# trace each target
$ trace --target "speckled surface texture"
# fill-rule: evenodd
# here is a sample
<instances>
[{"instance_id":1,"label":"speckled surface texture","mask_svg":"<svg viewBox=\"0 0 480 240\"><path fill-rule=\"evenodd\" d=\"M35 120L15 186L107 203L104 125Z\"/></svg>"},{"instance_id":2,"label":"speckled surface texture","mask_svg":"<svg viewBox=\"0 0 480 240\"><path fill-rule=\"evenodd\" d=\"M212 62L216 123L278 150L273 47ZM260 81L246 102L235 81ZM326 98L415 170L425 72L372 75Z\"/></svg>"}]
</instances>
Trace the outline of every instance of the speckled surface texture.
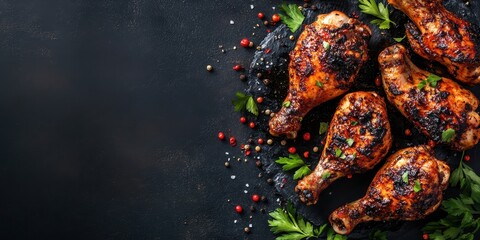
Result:
<instances>
[{"instance_id":1,"label":"speckled surface texture","mask_svg":"<svg viewBox=\"0 0 480 240\"><path fill-rule=\"evenodd\" d=\"M265 164L266 171L257 168L252 157L246 163L239 146L249 138L265 135L261 118L254 131L238 122L241 113L235 113L231 104L235 92L249 89L255 78L243 83L231 67L236 64L245 65L247 75L256 51L239 47L239 40L247 36L258 45L267 35L267 29L256 16L259 11L269 17L275 12L272 8L280 3L276 0L245 0L239 1L207 0L156 0L87 0L83 1L35 0L15 1L0 0L0 190L0 239L274 239L267 226L268 212L279 206L277 200L294 199L291 174L281 175L286 178L285 186L271 186L265 181L270 177L280 180L278 168L268 164L272 157L284 153L285 149L276 145L257 154ZM299 206L307 218L318 224L323 222L333 209L363 195L375 172L335 182L321 195L319 205L307 208ZM356 237L377 227L391 230L389 239L419 239L421 222L365 225ZM305 119L305 130L318 131L318 121L328 121L328 116L336 107L335 100L320 109L323 114L313 114ZM474 0L468 8L456 0L447 0L446 7L465 14L471 20L479 19L480 5ZM329 6L317 12L346 7L354 12L356 1L317 1ZM238 145L234 148L216 138L219 130L237 138ZM480 155L477 148L468 152L472 157L472 165L478 172ZM315 141L305 145L300 141L289 141L286 146L296 145L300 151L311 148ZM267 196L267 202L252 203L252 193ZM365 72L363 81L374 74L372 62ZM397 132L403 131L404 119L396 119ZM244 213L240 215L233 210L238 203L244 207ZM204 69L207 64L213 65L214 71L210 73ZM392 18L400 20L404 17L395 11ZM223 165L230 157L231 167L227 169ZM242 230L252 224L250 235ZM265 104L278 104L272 97ZM316 155L312 153L310 163L315 164ZM255 213L248 210L251 205L255 207ZM479 95L480 89L474 86L474 91ZM403 145L410 140L399 140ZM368 86L359 84L358 89Z\"/></svg>"}]
</instances>

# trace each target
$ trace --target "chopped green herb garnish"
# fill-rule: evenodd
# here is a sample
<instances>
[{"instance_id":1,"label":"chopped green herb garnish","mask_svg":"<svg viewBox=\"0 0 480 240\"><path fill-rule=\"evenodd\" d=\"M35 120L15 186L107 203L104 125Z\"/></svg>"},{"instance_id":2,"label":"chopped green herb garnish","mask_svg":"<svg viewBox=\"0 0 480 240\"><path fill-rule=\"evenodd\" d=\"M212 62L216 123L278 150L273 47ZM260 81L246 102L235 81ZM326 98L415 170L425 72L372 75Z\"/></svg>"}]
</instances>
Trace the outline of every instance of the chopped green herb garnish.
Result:
<instances>
[{"instance_id":1,"label":"chopped green herb garnish","mask_svg":"<svg viewBox=\"0 0 480 240\"><path fill-rule=\"evenodd\" d=\"M327 172L322 173L321 178L322 176L323 181L324 180L328 179L331 175L331 173L327 171Z\"/></svg>"},{"instance_id":2,"label":"chopped green herb garnish","mask_svg":"<svg viewBox=\"0 0 480 240\"><path fill-rule=\"evenodd\" d=\"M416 193L422 190L421 182L417 179L416 178L415 183L413 189L415 193Z\"/></svg>"},{"instance_id":3,"label":"chopped green herb garnish","mask_svg":"<svg viewBox=\"0 0 480 240\"><path fill-rule=\"evenodd\" d=\"M408 184L409 182L409 171L405 171L402 175L402 179L404 183Z\"/></svg>"},{"instance_id":4,"label":"chopped green herb garnish","mask_svg":"<svg viewBox=\"0 0 480 240\"><path fill-rule=\"evenodd\" d=\"M357 121L352 121L351 124L351 126L355 126L359 124L358 123Z\"/></svg>"},{"instance_id":5,"label":"chopped green herb garnish","mask_svg":"<svg viewBox=\"0 0 480 240\"><path fill-rule=\"evenodd\" d=\"M401 42L406 38L405 34L403 37L396 38L392 38L397 42Z\"/></svg>"},{"instance_id":6,"label":"chopped green herb garnish","mask_svg":"<svg viewBox=\"0 0 480 240\"><path fill-rule=\"evenodd\" d=\"M338 148L335 150L335 155L336 157L340 157L342 154L342 150Z\"/></svg>"},{"instance_id":7,"label":"chopped green herb garnish","mask_svg":"<svg viewBox=\"0 0 480 240\"><path fill-rule=\"evenodd\" d=\"M353 144L354 142L354 140L352 138L348 138L347 140L346 138L346 142L350 148Z\"/></svg>"},{"instance_id":8,"label":"chopped green herb garnish","mask_svg":"<svg viewBox=\"0 0 480 240\"><path fill-rule=\"evenodd\" d=\"M431 73L432 74L429 74L426 80L424 80L420 81L418 85L417 84L417 88L421 90L422 89L426 86L428 85L433 88L437 86L438 83L442 78L436 75Z\"/></svg>"},{"instance_id":9,"label":"chopped green herb garnish","mask_svg":"<svg viewBox=\"0 0 480 240\"><path fill-rule=\"evenodd\" d=\"M291 102L290 101L287 101L283 102L282 106L283 104L283 106L288 108L289 106L290 108Z\"/></svg>"},{"instance_id":10,"label":"chopped green herb garnish","mask_svg":"<svg viewBox=\"0 0 480 240\"><path fill-rule=\"evenodd\" d=\"M456 133L455 135L455 130L451 128L448 129L442 132L442 142L448 143L452 141L452 139L455 137Z\"/></svg>"},{"instance_id":11,"label":"chopped green herb garnish","mask_svg":"<svg viewBox=\"0 0 480 240\"><path fill-rule=\"evenodd\" d=\"M324 84L317 80L315 84L317 86L323 88L324 86Z\"/></svg>"},{"instance_id":12,"label":"chopped green herb garnish","mask_svg":"<svg viewBox=\"0 0 480 240\"><path fill-rule=\"evenodd\" d=\"M322 42L324 43L322 43L325 50L329 50L330 48L330 44L328 42L324 41Z\"/></svg>"},{"instance_id":13,"label":"chopped green herb garnish","mask_svg":"<svg viewBox=\"0 0 480 240\"><path fill-rule=\"evenodd\" d=\"M234 105L235 111L239 111L246 110L251 113L257 116L258 116L258 108L252 96L251 95L247 95L243 93L239 92L236 93L236 98L232 100L232 104Z\"/></svg>"},{"instance_id":14,"label":"chopped green herb garnish","mask_svg":"<svg viewBox=\"0 0 480 240\"><path fill-rule=\"evenodd\" d=\"M281 21L289 27L289 28L292 32L296 32L303 22L305 17L304 16L297 5L295 4L288 4L288 5L284 3L279 6L280 10L284 12L286 14L280 13L279 13Z\"/></svg>"}]
</instances>

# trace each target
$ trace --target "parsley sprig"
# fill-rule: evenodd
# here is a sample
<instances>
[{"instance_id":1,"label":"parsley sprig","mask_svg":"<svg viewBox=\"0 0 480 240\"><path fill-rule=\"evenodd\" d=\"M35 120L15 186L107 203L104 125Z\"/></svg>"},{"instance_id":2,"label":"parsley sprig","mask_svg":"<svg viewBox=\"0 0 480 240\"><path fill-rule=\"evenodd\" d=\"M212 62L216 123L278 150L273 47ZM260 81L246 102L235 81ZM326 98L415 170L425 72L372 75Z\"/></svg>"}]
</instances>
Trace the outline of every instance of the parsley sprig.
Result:
<instances>
[{"instance_id":1,"label":"parsley sprig","mask_svg":"<svg viewBox=\"0 0 480 240\"><path fill-rule=\"evenodd\" d=\"M245 94L241 92L237 92L236 94L236 98L232 100L232 104L234 105L235 109L236 112L246 110L251 113L257 116L258 116L258 108L252 96L250 95Z\"/></svg>"},{"instance_id":2,"label":"parsley sprig","mask_svg":"<svg viewBox=\"0 0 480 240\"><path fill-rule=\"evenodd\" d=\"M283 4L278 7L286 14L279 13L282 22L286 24L292 32L296 32L298 29L302 24L305 17L304 16L296 4L288 4L283 3Z\"/></svg>"},{"instance_id":3,"label":"parsley sprig","mask_svg":"<svg viewBox=\"0 0 480 240\"><path fill-rule=\"evenodd\" d=\"M422 230L429 234L430 239L437 240L447 240L466 239L473 240L476 233L480 228L480 178L471 167L470 167L461 161L458 168L452 172L450 179L450 184L453 188L459 186L461 191L458 197L450 198L443 201L441 209L447 213L447 216L437 221L428 223Z\"/></svg>"},{"instance_id":4,"label":"parsley sprig","mask_svg":"<svg viewBox=\"0 0 480 240\"><path fill-rule=\"evenodd\" d=\"M296 169L293 178L295 180L299 179L311 173L311 171L309 167L301 158L298 154L290 154L289 157L281 157L277 160L275 162L282 165L282 169L285 171Z\"/></svg>"},{"instance_id":5,"label":"parsley sprig","mask_svg":"<svg viewBox=\"0 0 480 240\"><path fill-rule=\"evenodd\" d=\"M417 86L418 89L420 90L424 88L424 87L428 85L433 88L437 86L439 80L440 81L442 79L441 77L431 73L431 74L428 75L427 79L421 81Z\"/></svg>"},{"instance_id":6,"label":"parsley sprig","mask_svg":"<svg viewBox=\"0 0 480 240\"><path fill-rule=\"evenodd\" d=\"M288 203L285 208L278 208L271 212L269 214L272 219L268 220L269 225L271 230L274 234L278 235L276 240L299 240L307 238L317 238L324 234L328 224L324 224L318 227L314 227L312 223L304 219L301 215L297 214L296 210L292 203ZM327 237L328 240L346 240L348 237L337 234L328 226Z\"/></svg>"},{"instance_id":7,"label":"parsley sprig","mask_svg":"<svg viewBox=\"0 0 480 240\"><path fill-rule=\"evenodd\" d=\"M394 22L390 20L388 7L386 6L382 3L381 2L377 4L375 0L359 0L359 7L363 13L371 15L376 17L377 19L372 20L371 23L379 26L380 29L389 29L390 27L390 23L395 24Z\"/></svg>"}]
</instances>

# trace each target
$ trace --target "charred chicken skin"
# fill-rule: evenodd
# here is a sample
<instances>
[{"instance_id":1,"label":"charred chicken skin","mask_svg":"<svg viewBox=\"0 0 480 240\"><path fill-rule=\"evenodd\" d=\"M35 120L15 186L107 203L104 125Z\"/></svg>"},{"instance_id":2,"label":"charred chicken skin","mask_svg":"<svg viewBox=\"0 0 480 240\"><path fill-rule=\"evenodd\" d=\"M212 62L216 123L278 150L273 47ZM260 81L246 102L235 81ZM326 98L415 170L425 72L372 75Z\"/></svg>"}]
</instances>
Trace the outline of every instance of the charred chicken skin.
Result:
<instances>
[{"instance_id":1,"label":"charred chicken skin","mask_svg":"<svg viewBox=\"0 0 480 240\"><path fill-rule=\"evenodd\" d=\"M318 164L313 172L298 182L295 190L299 196L300 200L308 205L317 203L319 193L338 178L351 174L360 173L373 168L378 162L382 160L387 153L392 143L392 139L390 125L388 119L386 105L382 97L373 92L354 92L348 94L343 97L338 106L329 127L326 139L326 143Z\"/></svg>"},{"instance_id":2,"label":"charred chicken skin","mask_svg":"<svg viewBox=\"0 0 480 240\"><path fill-rule=\"evenodd\" d=\"M350 18L343 13L336 11L326 14L319 15L314 23L308 25L299 37L294 50L290 53L289 74L289 88L287 96L283 103L280 111L273 116L269 123L270 133L275 136L286 134L288 138L296 138L297 132L300 128L302 119L311 109L320 104L336 97L348 91L359 71L368 58L368 41L371 35L371 31L367 26L355 19Z\"/></svg>"},{"instance_id":3,"label":"charred chicken skin","mask_svg":"<svg viewBox=\"0 0 480 240\"><path fill-rule=\"evenodd\" d=\"M380 53L378 59L383 82L383 86L389 101L426 136L437 143L445 143L455 150L461 151L473 148L478 143L480 135L480 117L475 111L478 106L478 100L473 93L463 88L455 82L447 78L442 78L434 84L428 82L429 76L432 77L431 73L420 69L412 63L408 56L405 48L401 45L397 44L387 48ZM448 131L455 134L447 143L441 136Z\"/></svg>"},{"instance_id":4,"label":"charred chicken skin","mask_svg":"<svg viewBox=\"0 0 480 240\"><path fill-rule=\"evenodd\" d=\"M347 234L351 232L357 224L368 221L401 220L418 220L435 211L441 203L443 196L443 191L447 187L450 174L450 168L443 162L436 159L433 152L429 146L422 145L401 150L389 157L385 164L379 171L374 178L367 191L366 195L362 198L337 209L330 215L329 220L334 230L340 234Z\"/></svg>"},{"instance_id":5,"label":"charred chicken skin","mask_svg":"<svg viewBox=\"0 0 480 240\"><path fill-rule=\"evenodd\" d=\"M442 4L442 0L387 0L391 5L403 12L413 21L406 24L406 34L413 49L416 53L429 60L435 61L447 67L448 71L458 80L470 85L476 84L480 83L480 35L479 28L462 19L446 9Z\"/></svg>"}]
</instances>

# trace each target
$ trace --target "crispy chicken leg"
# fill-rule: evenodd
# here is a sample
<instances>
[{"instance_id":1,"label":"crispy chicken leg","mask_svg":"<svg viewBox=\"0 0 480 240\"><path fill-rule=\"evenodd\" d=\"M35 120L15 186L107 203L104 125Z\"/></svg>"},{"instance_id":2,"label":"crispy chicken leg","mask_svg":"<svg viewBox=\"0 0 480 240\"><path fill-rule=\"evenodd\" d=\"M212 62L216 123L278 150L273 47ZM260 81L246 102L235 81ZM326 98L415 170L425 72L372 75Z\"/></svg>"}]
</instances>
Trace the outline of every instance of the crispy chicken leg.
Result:
<instances>
[{"instance_id":1,"label":"crispy chicken leg","mask_svg":"<svg viewBox=\"0 0 480 240\"><path fill-rule=\"evenodd\" d=\"M437 143L443 142L448 144L452 149L461 151L472 148L478 143L480 135L480 117L475 111L478 106L478 100L473 93L463 88L455 82L447 78L443 78L434 84L428 82L427 78L434 76L428 72L420 69L412 63L407 55L406 50L402 45L398 44L387 48L380 53L378 59L383 80L383 86L389 101L426 136ZM441 137L448 132L453 133L453 138L446 141Z\"/></svg>"},{"instance_id":2,"label":"crispy chicken leg","mask_svg":"<svg viewBox=\"0 0 480 240\"><path fill-rule=\"evenodd\" d=\"M401 150L390 156L385 164L379 171L374 178L367 191L366 195L362 198L337 209L330 215L329 220L334 230L340 234L347 234L351 232L356 225L362 222L373 221L380 221L396 219L401 220L414 220L421 219L433 212L439 207L443 197L443 191L447 187L450 174L449 166L441 161L436 159L432 151L429 146L418 146Z\"/></svg>"},{"instance_id":3,"label":"crispy chicken leg","mask_svg":"<svg viewBox=\"0 0 480 240\"><path fill-rule=\"evenodd\" d=\"M391 5L403 12L413 21L406 24L406 34L414 51L426 59L436 61L447 67L448 71L457 79L467 84L471 85L480 83L480 34L478 26L473 25L450 12L442 5L442 0L387 0Z\"/></svg>"},{"instance_id":4,"label":"crispy chicken leg","mask_svg":"<svg viewBox=\"0 0 480 240\"><path fill-rule=\"evenodd\" d=\"M316 203L320 192L337 179L344 176L355 173L360 173L373 168L387 153L392 143L392 139L390 127L387 114L386 105L382 97L373 92L354 92L346 95L339 104L331 122L326 139L326 144L318 164L313 172L298 182L295 191L299 194L300 200L304 202L308 205Z\"/></svg>"},{"instance_id":5,"label":"crispy chicken leg","mask_svg":"<svg viewBox=\"0 0 480 240\"><path fill-rule=\"evenodd\" d=\"M289 74L289 88L287 97L284 101L281 110L269 121L270 133L275 136L286 134L288 138L295 138L300 127L302 118L314 107L324 102L334 98L348 91L362 66L368 58L368 51L367 47L371 32L368 26L337 11L326 14L319 15L316 21L306 27L299 37L294 50L290 53Z\"/></svg>"}]
</instances>

